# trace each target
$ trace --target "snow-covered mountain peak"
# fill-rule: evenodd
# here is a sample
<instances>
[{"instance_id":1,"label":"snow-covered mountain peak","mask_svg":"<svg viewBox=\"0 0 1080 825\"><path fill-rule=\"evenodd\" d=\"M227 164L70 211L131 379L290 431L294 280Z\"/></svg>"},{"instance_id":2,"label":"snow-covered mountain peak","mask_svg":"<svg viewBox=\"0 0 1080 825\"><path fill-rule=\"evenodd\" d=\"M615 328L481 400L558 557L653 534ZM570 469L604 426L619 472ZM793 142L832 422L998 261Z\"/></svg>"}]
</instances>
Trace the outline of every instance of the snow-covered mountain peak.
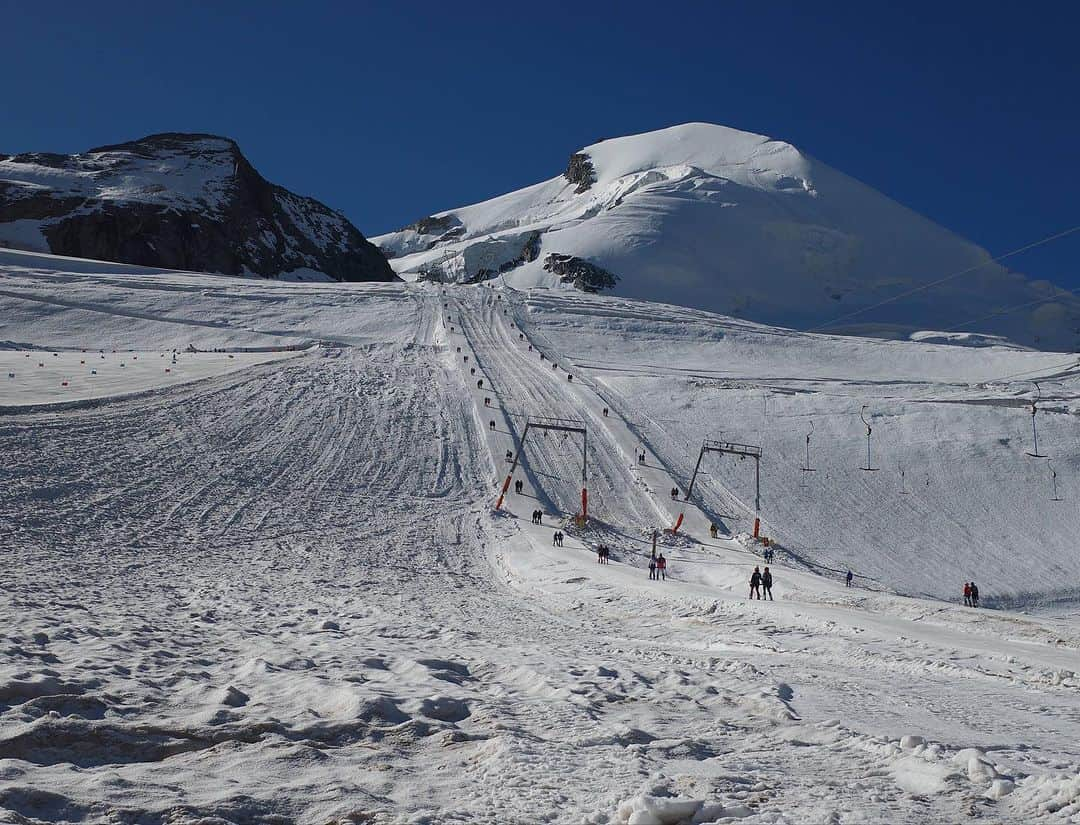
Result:
<instances>
[{"instance_id":1,"label":"snow-covered mountain peak","mask_svg":"<svg viewBox=\"0 0 1080 825\"><path fill-rule=\"evenodd\" d=\"M670 178L685 178L697 173L726 179L748 187L793 191L810 191L811 163L791 144L765 136L709 123L688 123L642 134L604 140L580 150L592 162L598 186L604 186L638 173L659 172Z\"/></svg>"},{"instance_id":2,"label":"snow-covered mountain peak","mask_svg":"<svg viewBox=\"0 0 1080 825\"><path fill-rule=\"evenodd\" d=\"M403 278L458 282L494 279L514 288L575 288L691 307L781 326L903 338L924 329L963 333L967 342L997 335L1040 349L1073 350L1080 346L1080 298L1045 282L1033 282L994 263L986 251L781 140L708 123L688 123L642 134L603 140L574 151L564 172L548 180L474 205L437 213L400 230L373 239ZM966 275L938 286L940 279L960 271Z\"/></svg>"},{"instance_id":3,"label":"snow-covered mountain peak","mask_svg":"<svg viewBox=\"0 0 1080 825\"><path fill-rule=\"evenodd\" d=\"M0 246L155 267L317 280L391 280L395 277L381 255L345 217L313 199L294 194L263 179L230 138L205 134L163 133L125 143L98 147L77 154L31 153L0 155Z\"/></svg>"}]
</instances>

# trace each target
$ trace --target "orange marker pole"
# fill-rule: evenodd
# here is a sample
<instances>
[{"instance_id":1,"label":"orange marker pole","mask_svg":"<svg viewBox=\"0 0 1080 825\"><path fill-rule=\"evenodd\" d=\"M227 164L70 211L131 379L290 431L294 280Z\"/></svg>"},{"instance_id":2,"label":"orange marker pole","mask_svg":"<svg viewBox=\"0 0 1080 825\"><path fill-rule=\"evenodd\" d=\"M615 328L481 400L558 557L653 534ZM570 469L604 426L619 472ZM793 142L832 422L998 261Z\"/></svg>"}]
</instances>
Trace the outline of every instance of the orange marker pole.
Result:
<instances>
[{"instance_id":1,"label":"orange marker pole","mask_svg":"<svg viewBox=\"0 0 1080 825\"><path fill-rule=\"evenodd\" d=\"M501 508L505 495L507 492L511 482L511 477L512 476L508 475L505 481L499 496L495 509L497 510Z\"/></svg>"}]
</instances>

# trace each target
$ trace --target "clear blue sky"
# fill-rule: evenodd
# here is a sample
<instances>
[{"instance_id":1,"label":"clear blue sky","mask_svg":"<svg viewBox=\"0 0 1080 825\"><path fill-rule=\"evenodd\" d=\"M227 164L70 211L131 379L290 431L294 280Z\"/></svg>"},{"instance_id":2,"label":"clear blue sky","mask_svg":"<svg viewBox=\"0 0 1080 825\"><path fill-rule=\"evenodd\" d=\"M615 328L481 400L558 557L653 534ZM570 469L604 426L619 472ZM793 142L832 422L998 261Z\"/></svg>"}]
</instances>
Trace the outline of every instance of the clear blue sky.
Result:
<instances>
[{"instance_id":1,"label":"clear blue sky","mask_svg":"<svg viewBox=\"0 0 1080 825\"><path fill-rule=\"evenodd\" d=\"M4 80L0 151L75 151L162 131L203 131L232 136L265 177L342 210L369 236L400 226L432 212L473 202L559 174L572 151L597 139L693 121L714 122L780 137L997 253L1080 222L1080 6L1073 3L907 3L705 2L540 3L354 2L177 4L100 2L51 4L2 0L0 66ZM1080 287L1080 235L1010 261L1015 270Z\"/></svg>"}]
</instances>

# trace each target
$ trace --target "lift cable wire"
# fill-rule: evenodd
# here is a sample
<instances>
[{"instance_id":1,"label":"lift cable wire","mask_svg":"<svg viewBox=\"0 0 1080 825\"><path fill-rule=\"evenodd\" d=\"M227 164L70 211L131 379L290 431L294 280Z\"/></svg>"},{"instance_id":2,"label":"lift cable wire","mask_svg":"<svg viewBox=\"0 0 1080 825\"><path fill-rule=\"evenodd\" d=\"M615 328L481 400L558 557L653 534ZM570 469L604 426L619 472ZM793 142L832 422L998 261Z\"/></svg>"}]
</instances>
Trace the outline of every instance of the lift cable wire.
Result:
<instances>
[{"instance_id":1,"label":"lift cable wire","mask_svg":"<svg viewBox=\"0 0 1080 825\"><path fill-rule=\"evenodd\" d=\"M804 330L808 332L815 332L824 330L839 322L857 316L918 293L964 276L987 266L1060 239L1080 231L1080 224L1028 244L998 256L979 263L926 284L910 289L872 305L848 313L823 324Z\"/></svg>"}]
</instances>

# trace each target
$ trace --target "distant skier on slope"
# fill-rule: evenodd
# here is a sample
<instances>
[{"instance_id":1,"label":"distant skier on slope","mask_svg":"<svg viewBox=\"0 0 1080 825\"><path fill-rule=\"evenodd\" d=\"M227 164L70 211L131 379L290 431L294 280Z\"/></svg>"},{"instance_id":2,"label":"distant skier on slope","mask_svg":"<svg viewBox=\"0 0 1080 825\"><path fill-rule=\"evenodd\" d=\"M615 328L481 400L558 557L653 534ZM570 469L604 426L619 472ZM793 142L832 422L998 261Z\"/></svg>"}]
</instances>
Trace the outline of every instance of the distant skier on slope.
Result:
<instances>
[{"instance_id":1,"label":"distant skier on slope","mask_svg":"<svg viewBox=\"0 0 1080 825\"><path fill-rule=\"evenodd\" d=\"M666 571L667 561L664 555L661 553L657 559L656 566L657 564L657 571L659 578L666 581Z\"/></svg>"},{"instance_id":2,"label":"distant skier on slope","mask_svg":"<svg viewBox=\"0 0 1080 825\"><path fill-rule=\"evenodd\" d=\"M979 604L979 591L977 586L975 582L971 582L971 606L978 608Z\"/></svg>"},{"instance_id":3,"label":"distant skier on slope","mask_svg":"<svg viewBox=\"0 0 1080 825\"><path fill-rule=\"evenodd\" d=\"M750 579L750 599L761 599L760 586L762 577L758 566L755 566L754 570Z\"/></svg>"},{"instance_id":4,"label":"distant skier on slope","mask_svg":"<svg viewBox=\"0 0 1080 825\"><path fill-rule=\"evenodd\" d=\"M655 580L657 577L656 571L657 565L657 559L654 553L654 555L650 557L648 568L649 566L649 576L650 580Z\"/></svg>"},{"instance_id":5,"label":"distant skier on slope","mask_svg":"<svg viewBox=\"0 0 1080 825\"><path fill-rule=\"evenodd\" d=\"M969 582L965 582L963 588L963 601L965 606L971 606L971 585Z\"/></svg>"},{"instance_id":6,"label":"distant skier on slope","mask_svg":"<svg viewBox=\"0 0 1080 825\"><path fill-rule=\"evenodd\" d=\"M710 534L713 539L716 539L718 536L718 526L713 522L710 526Z\"/></svg>"},{"instance_id":7,"label":"distant skier on slope","mask_svg":"<svg viewBox=\"0 0 1080 825\"><path fill-rule=\"evenodd\" d=\"M761 577L761 582L763 593L762 599L766 595L769 600L773 600L771 589L773 581L772 575L768 566L766 566Z\"/></svg>"},{"instance_id":8,"label":"distant skier on slope","mask_svg":"<svg viewBox=\"0 0 1080 825\"><path fill-rule=\"evenodd\" d=\"M853 572L849 569L846 574L845 581L847 587L852 587L853 577Z\"/></svg>"}]
</instances>

